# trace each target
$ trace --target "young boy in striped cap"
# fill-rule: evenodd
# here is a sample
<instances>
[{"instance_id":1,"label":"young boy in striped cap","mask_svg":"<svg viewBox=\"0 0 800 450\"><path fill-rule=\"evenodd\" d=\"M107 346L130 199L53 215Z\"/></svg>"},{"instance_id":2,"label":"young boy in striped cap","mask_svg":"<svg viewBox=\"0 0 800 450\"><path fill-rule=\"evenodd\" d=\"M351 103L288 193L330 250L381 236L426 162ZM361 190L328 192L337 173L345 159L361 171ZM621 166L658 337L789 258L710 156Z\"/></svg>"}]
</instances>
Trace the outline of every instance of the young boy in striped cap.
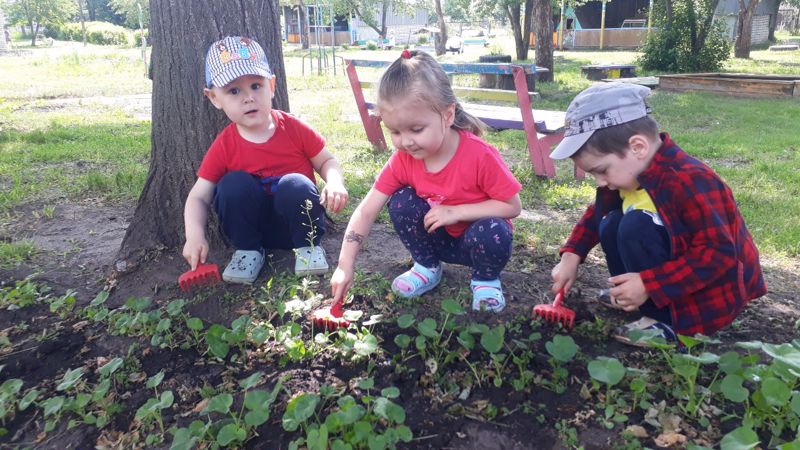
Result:
<instances>
[{"instance_id":1,"label":"young boy in striped cap","mask_svg":"<svg viewBox=\"0 0 800 450\"><path fill-rule=\"evenodd\" d=\"M207 52L205 68L206 82L204 94L217 109L222 109L231 122L217 137L208 150L197 173L198 179L188 195L184 211L186 238L183 255L193 270L206 259L209 247L205 232L209 210L212 206L219 218L223 233L237 250L221 276L228 282L249 284L254 282L263 266L266 248L294 249L296 253L295 272L299 275L327 273L328 267L324 250L319 244L325 230L324 206L333 212L342 211L348 198L338 162L325 147L325 140L308 125L288 113L272 108L275 80L262 47L252 39L234 35L213 43ZM319 192L316 186L315 171L323 178L326 186Z\"/></svg>"}]
</instances>

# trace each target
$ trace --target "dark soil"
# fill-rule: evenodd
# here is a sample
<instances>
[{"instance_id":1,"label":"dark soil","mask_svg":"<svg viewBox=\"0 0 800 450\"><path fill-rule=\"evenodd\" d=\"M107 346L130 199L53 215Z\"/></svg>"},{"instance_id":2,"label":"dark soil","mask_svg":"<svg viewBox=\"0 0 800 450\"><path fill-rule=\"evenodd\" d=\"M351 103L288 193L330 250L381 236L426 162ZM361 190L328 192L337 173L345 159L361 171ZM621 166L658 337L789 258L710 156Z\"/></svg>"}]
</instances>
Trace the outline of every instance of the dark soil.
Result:
<instances>
[{"instance_id":1,"label":"dark soil","mask_svg":"<svg viewBox=\"0 0 800 450\"><path fill-rule=\"evenodd\" d=\"M0 352L1 379L19 378L24 381L23 392L35 387L51 394L67 370L86 365L88 381L96 380L95 369L114 357L133 356L139 365L129 368L129 377L116 388L118 402L122 407L103 430L83 424L68 430L65 419L51 432L44 435L41 409L33 407L19 413L4 425L10 433L0 438L0 448L144 448L142 431L133 414L152 395L143 382L163 369L166 377L160 388L175 392L175 404L164 412L165 427L186 425L202 416L191 412L203 399L203 389L228 387L257 370L265 373L263 389L271 389L281 377L288 393L318 392L322 385L340 386L353 396L359 391L349 383L370 370L378 388L396 386L415 440L401 448L426 449L560 449L575 445L599 449L625 444L621 425L607 430L593 415L598 399L580 394L591 385L585 362L599 355L614 356L628 364L646 364L653 353L624 346L607 338L611 324L635 319L601 307L593 301L596 290L604 286L607 275L595 254L582 269L580 282L566 303L577 311L577 327L590 331L598 316L609 325L594 332L571 333L586 359L570 363L566 392L559 394L536 384L517 391L507 381L498 389L488 381L464 394L461 382L471 377L469 366L457 360L448 366L445 380L432 376L418 356L400 366L394 358L401 351L394 343L394 336L402 332L392 318L407 311L422 317L438 317L440 299L457 295L468 286L469 274L465 268L447 266L443 285L416 303L390 302L387 283L411 264L408 254L388 225L375 225L357 267L384 280L358 294L348 308L387 315L391 320L373 327L385 352L366 361L350 362L324 354L316 358L282 364L276 356L251 353L247 363L214 361L193 349L173 351L151 347L146 339L109 335L105 325L92 323L73 316L61 319L42 304L0 313L0 334L8 336L13 346ZM34 273L36 282L51 287L53 296L76 290L79 308L85 306L104 288L112 290L107 307L119 307L130 297L151 297L157 307L184 296L175 281L187 267L177 251L164 252L125 274L114 274L111 269L132 208L90 204L62 205L50 219L34 216L35 204L4 221L1 238L9 240L32 239L41 251L33 260L13 268L0 269L0 282L9 285ZM545 379L553 374L544 345L559 330L527 319L533 305L551 300L549 274L553 258L541 258L519 245L503 278L509 307L499 315L469 313L468 319L493 326L504 323L508 328L507 338L523 338L537 331L544 336L532 345L534 356L529 369ZM770 294L752 303L735 323L715 336L723 341L719 353L741 340L788 342L796 336L798 281L794 268L764 262ZM254 300L271 275L289 270L294 258L288 251L272 253L268 269L253 287L224 285L202 290L188 312L208 323L228 325L241 314L253 312ZM300 434L283 431L281 420L288 397L283 393L269 421L258 429L259 436L247 442L246 448L286 448ZM336 262L343 225L322 239L330 262ZM628 423L642 423L649 434L641 443L652 448L659 431L645 423L642 412L633 412ZM684 423L683 432L712 440L721 436ZM217 249L210 259L224 266L229 254ZM327 292L327 278L318 276L320 294ZM575 429L575 440L558 428L559 424ZM173 436L166 432L164 447L168 447Z\"/></svg>"}]
</instances>

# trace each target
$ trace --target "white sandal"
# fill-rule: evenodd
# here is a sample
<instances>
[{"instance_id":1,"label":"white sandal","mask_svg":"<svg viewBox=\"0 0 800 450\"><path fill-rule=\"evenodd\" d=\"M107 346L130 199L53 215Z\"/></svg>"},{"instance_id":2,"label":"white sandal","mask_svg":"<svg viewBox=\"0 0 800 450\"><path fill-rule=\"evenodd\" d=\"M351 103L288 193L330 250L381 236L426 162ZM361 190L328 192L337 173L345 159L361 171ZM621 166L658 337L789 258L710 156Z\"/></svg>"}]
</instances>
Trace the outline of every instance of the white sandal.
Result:
<instances>
[{"instance_id":1,"label":"white sandal","mask_svg":"<svg viewBox=\"0 0 800 450\"><path fill-rule=\"evenodd\" d=\"M329 268L326 258L326 254L323 247L318 245L311 247L303 247L295 249L296 255L295 270L295 274L299 276L324 274L328 272Z\"/></svg>"},{"instance_id":2,"label":"white sandal","mask_svg":"<svg viewBox=\"0 0 800 450\"><path fill-rule=\"evenodd\" d=\"M265 257L263 250L237 250L233 255L222 276L223 280L230 283L251 284L256 280L263 266Z\"/></svg>"}]
</instances>

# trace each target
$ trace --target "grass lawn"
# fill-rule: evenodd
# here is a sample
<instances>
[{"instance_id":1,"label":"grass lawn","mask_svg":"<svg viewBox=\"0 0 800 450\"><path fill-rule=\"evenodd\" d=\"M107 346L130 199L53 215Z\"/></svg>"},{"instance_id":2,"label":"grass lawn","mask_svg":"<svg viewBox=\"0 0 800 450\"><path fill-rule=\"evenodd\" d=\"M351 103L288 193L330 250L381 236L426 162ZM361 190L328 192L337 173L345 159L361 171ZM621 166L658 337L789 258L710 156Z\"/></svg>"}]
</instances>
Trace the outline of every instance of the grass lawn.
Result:
<instances>
[{"instance_id":1,"label":"grass lawn","mask_svg":"<svg viewBox=\"0 0 800 450\"><path fill-rule=\"evenodd\" d=\"M53 48L31 50L31 55L0 59L4 82L0 88L0 128L0 186L0 210L8 211L19 204L36 200L47 206L60 197L99 197L134 200L138 196L147 173L150 128L148 120L126 109L126 96L117 102L101 102L97 97L124 96L149 93L150 81L144 78L139 50L59 43ZM794 218L800 215L799 135L794 131L800 119L800 103L796 100L757 100L688 93L655 92L652 98L655 117L683 148L711 165L730 184L762 253L797 257L800 253L800 226ZM372 151L364 136L346 79L340 69L336 77L304 68L296 48L285 49L291 109L322 133L343 164L352 198L347 213L367 191L387 155ZM517 242L533 245L538 255L552 255L570 230L575 217L593 196L593 181L577 182L563 175L556 180L540 180L532 175L522 132L508 131L489 133L487 140L499 148L524 186L522 196L525 209L551 211L563 219L544 223L523 219L517 221L522 232ZM582 64L610 62L635 62L636 51L568 51L556 53L555 82L536 85L542 96L536 107L563 110L575 95L590 84L579 72ZM798 52L754 51L751 60L730 59L725 68L735 72L788 73L800 65ZM349 51L336 54L387 58L389 52ZM457 77L456 84L476 84L474 77ZM475 55L449 55L446 59L471 58ZM560 173L568 173L567 164L559 164Z\"/></svg>"}]
</instances>

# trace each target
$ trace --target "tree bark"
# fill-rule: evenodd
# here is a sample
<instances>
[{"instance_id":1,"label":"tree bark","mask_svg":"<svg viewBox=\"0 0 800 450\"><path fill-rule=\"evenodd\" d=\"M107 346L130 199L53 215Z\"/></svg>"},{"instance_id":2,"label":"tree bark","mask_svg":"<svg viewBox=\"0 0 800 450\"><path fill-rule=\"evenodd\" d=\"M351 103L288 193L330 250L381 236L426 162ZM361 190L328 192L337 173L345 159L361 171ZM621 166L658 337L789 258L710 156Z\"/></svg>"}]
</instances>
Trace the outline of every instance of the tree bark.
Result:
<instances>
[{"instance_id":1,"label":"tree bark","mask_svg":"<svg viewBox=\"0 0 800 450\"><path fill-rule=\"evenodd\" d=\"M437 56L442 55L446 53L447 31L442 7L441 0L435 0L435 8L437 16L438 27L440 31L438 38L435 44L435 51Z\"/></svg>"},{"instance_id":2,"label":"tree bark","mask_svg":"<svg viewBox=\"0 0 800 450\"><path fill-rule=\"evenodd\" d=\"M310 45L310 32L308 24L309 21L308 16L308 11L303 1L300 1L298 4L300 33L301 47L303 49L309 49Z\"/></svg>"},{"instance_id":3,"label":"tree bark","mask_svg":"<svg viewBox=\"0 0 800 450\"><path fill-rule=\"evenodd\" d=\"M735 49L734 54L736 58L749 58L750 54L752 30L752 25L755 9L759 0L750 0L746 5L745 0L739 0L739 9L737 27L737 34L735 42Z\"/></svg>"},{"instance_id":4,"label":"tree bark","mask_svg":"<svg viewBox=\"0 0 800 450\"><path fill-rule=\"evenodd\" d=\"M151 160L149 174L118 254L117 271L124 272L133 268L151 251L177 247L184 242L183 210L185 199L196 179L196 170L211 142L228 122L223 112L217 110L203 96L205 55L209 45L224 36L241 35L253 38L264 48L273 74L277 77L273 107L288 111L288 97L282 51L277 0L209 0L202 2L186 2L178 0L151 0L152 77L153 81L152 105ZM206 231L213 246L221 241L217 227L210 223Z\"/></svg>"},{"instance_id":5,"label":"tree bark","mask_svg":"<svg viewBox=\"0 0 800 450\"><path fill-rule=\"evenodd\" d=\"M79 11L79 15L82 31L82 40L84 47L87 46L87 35L86 31L84 14L81 0L77 0L76 3Z\"/></svg>"},{"instance_id":6,"label":"tree bark","mask_svg":"<svg viewBox=\"0 0 800 450\"><path fill-rule=\"evenodd\" d=\"M535 34L535 66L547 68L548 72L541 73L537 76L539 81L553 81L553 68L554 70L553 59L552 30L553 30L551 4L550 0L536 0L533 9L533 18Z\"/></svg>"},{"instance_id":7,"label":"tree bark","mask_svg":"<svg viewBox=\"0 0 800 450\"><path fill-rule=\"evenodd\" d=\"M525 0L523 13L521 4L513 4L506 6L505 12L510 22L512 28L512 32L515 42L516 60L524 60L528 58L528 53L530 46L529 36L530 37L533 4L534 0Z\"/></svg>"}]
</instances>

